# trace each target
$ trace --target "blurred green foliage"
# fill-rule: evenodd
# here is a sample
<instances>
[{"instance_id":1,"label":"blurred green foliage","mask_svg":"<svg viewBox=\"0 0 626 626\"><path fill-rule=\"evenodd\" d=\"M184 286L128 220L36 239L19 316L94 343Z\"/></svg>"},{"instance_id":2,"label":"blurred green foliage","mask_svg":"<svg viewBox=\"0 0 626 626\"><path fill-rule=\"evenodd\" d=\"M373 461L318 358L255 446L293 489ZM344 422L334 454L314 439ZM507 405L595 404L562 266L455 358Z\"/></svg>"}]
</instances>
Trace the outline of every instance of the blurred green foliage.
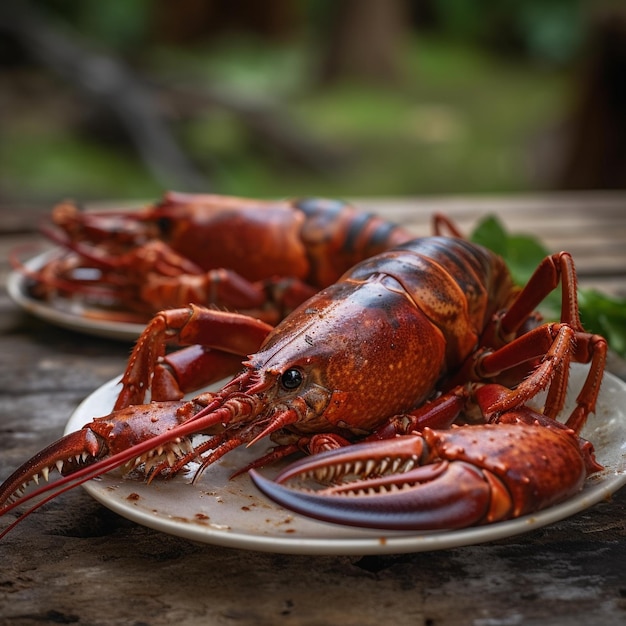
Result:
<instances>
[{"instance_id":1,"label":"blurred green foliage","mask_svg":"<svg viewBox=\"0 0 626 626\"><path fill-rule=\"evenodd\" d=\"M582 41L588 9L599 0L472 0L405 0L407 19L436 32L442 37L460 40L494 51L507 51L520 57L526 57L548 63L563 63L571 60L578 52ZM118 51L130 51L150 44L150 30L157 0L51 0L38 0L37 4L64 19L86 37ZM336 10L337 0L292 0L294 11L305 20L311 31L330 30ZM240 7L246 9L246 2L239 2Z\"/></svg>"},{"instance_id":2,"label":"blurred green foliage","mask_svg":"<svg viewBox=\"0 0 626 626\"><path fill-rule=\"evenodd\" d=\"M172 127L184 149L207 174L216 192L239 195L268 196L314 195L335 196L482 193L521 191L537 188L536 173L543 167L535 162L535 142L561 118L566 96L567 74L560 69L540 67L517 59L500 58L466 43L450 41L435 35L421 35L408 41L403 57L405 79L399 87L391 88L346 82L321 89L312 84L317 57L306 41L294 41L278 45L237 37L215 44L185 48L156 46L146 49L137 63L146 74L164 84L173 83L215 89L271 107L280 121L283 117L336 156L330 170L322 173L293 165L279 152L252 135L234 112L210 106L176 120ZM162 183L151 178L132 149L106 142L52 116L48 125L39 106L35 112L23 111L7 127L0 153L0 167L13 195L50 199L68 195L81 198L154 196L161 194Z\"/></svg>"},{"instance_id":3,"label":"blurred green foliage","mask_svg":"<svg viewBox=\"0 0 626 626\"><path fill-rule=\"evenodd\" d=\"M119 54L127 53L141 48L148 43L151 23L150 17L155 0L35 0L32 2L57 24L66 25L79 34L82 38Z\"/></svg>"},{"instance_id":4,"label":"blurred green foliage","mask_svg":"<svg viewBox=\"0 0 626 626\"><path fill-rule=\"evenodd\" d=\"M444 31L454 36L492 49L513 52L547 64L560 64L570 62L579 51L584 37L586 10L590 5L589 0L475 0L471 3L464 0L436 0L437 11Z\"/></svg>"}]
</instances>

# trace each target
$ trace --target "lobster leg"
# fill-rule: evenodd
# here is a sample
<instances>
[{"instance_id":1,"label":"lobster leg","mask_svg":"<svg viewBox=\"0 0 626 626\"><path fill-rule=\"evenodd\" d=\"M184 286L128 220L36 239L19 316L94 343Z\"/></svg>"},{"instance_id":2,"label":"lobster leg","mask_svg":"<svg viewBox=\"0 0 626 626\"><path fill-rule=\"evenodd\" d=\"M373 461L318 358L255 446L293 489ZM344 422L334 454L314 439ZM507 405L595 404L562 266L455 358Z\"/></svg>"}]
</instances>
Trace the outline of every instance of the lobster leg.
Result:
<instances>
[{"instance_id":1,"label":"lobster leg","mask_svg":"<svg viewBox=\"0 0 626 626\"><path fill-rule=\"evenodd\" d=\"M499 423L466 426L445 430L424 429L423 433L403 436L386 441L363 443L304 459L289 466L272 482L251 470L252 480L261 491L281 505L317 519L343 524L392 530L428 530L451 529L509 519L536 511L566 499L580 490L587 475L602 468L595 461L591 444L582 441L569 429L523 406L505 415ZM316 491L311 490L312 480L331 484ZM295 483L297 489L286 486Z\"/></svg>"},{"instance_id":2,"label":"lobster leg","mask_svg":"<svg viewBox=\"0 0 626 626\"><path fill-rule=\"evenodd\" d=\"M545 258L526 285L517 295L509 307L489 324L481 336L479 344L487 348L471 356L447 384L454 386L469 380L500 381L502 373L513 372L520 378L513 382L514 390L491 407L486 407L486 415L496 415L525 403L539 391L549 387L544 414L554 417L560 412L564 404L570 362L591 363L588 376L577 400L577 404L568 420L568 426L579 432L590 413L594 412L606 361L607 343L604 337L585 332L579 317L577 299L577 283L573 260L569 253L562 252ZM560 282L562 289L560 323L542 325L525 332L521 330L532 313L548 294L558 287ZM532 368L530 372L520 369L525 363Z\"/></svg>"},{"instance_id":3,"label":"lobster leg","mask_svg":"<svg viewBox=\"0 0 626 626\"><path fill-rule=\"evenodd\" d=\"M570 362L590 363L589 372L582 389L576 401L576 405L566 423L577 432L581 430L589 414L594 412L606 360L607 348L606 340L601 336L573 330L568 324L553 324L542 326L522 336L496 351L484 353L477 358L476 367L484 378L496 377L503 369L540 358L540 363L518 386L485 410L488 416L500 413L526 402L542 389L550 388L543 413L553 418L560 413L564 403L567 387Z\"/></svg>"},{"instance_id":4,"label":"lobster leg","mask_svg":"<svg viewBox=\"0 0 626 626\"><path fill-rule=\"evenodd\" d=\"M151 400L165 400L180 399L184 394L235 372L241 367L242 357L255 352L272 328L268 324L244 315L211 310L192 305L187 308L162 311L147 326L135 345L122 380L123 387L115 404L115 410L144 402L147 391L151 391ZM166 343L174 338L178 344L191 346L180 354L165 355ZM212 347L219 352L209 351Z\"/></svg>"},{"instance_id":5,"label":"lobster leg","mask_svg":"<svg viewBox=\"0 0 626 626\"><path fill-rule=\"evenodd\" d=\"M466 407L471 394L468 386L459 386L407 414L396 416L388 420L364 440L373 441L390 439L398 435L410 434L414 431L420 431L427 427L441 429L450 427Z\"/></svg>"}]
</instances>

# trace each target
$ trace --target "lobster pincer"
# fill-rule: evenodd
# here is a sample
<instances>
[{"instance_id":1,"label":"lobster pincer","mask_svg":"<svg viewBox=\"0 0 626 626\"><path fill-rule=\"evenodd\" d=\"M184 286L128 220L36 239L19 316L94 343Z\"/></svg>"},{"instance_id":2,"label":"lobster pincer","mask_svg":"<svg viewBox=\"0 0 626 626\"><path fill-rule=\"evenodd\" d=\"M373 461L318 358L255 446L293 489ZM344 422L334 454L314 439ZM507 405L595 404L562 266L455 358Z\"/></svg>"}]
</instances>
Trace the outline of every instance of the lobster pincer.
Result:
<instances>
[{"instance_id":1,"label":"lobster pincer","mask_svg":"<svg viewBox=\"0 0 626 626\"><path fill-rule=\"evenodd\" d=\"M105 417L97 418L79 430L68 434L42 450L16 470L2 485L0 501L10 503L20 501L31 482L38 485L41 477L46 483L51 472L57 471L64 477L77 475L97 463L115 456L119 463L120 455L127 455L123 469L127 473L140 465L147 475L153 469L165 465L172 466L179 460L186 457L194 450L186 437L168 438L167 433L187 418L190 412L197 412L204 408L197 397L194 403L173 401L129 407L116 411ZM166 435L166 441L155 447L155 437ZM150 442L147 450L142 451L140 443ZM207 401L211 399L211 394L204 394ZM36 492L28 495L36 496ZM44 485L43 490L49 489Z\"/></svg>"},{"instance_id":2,"label":"lobster pincer","mask_svg":"<svg viewBox=\"0 0 626 626\"><path fill-rule=\"evenodd\" d=\"M433 530L452 529L507 520L540 510L572 496L580 490L587 476L603 468L595 461L592 445L566 426L526 407L502 415L495 423L466 425L444 430L424 428L423 432L404 435L385 441L371 441L322 453L294 463L282 471L272 483L253 470L251 476L257 487L277 503L302 514L329 522L389 530Z\"/></svg>"}]
</instances>

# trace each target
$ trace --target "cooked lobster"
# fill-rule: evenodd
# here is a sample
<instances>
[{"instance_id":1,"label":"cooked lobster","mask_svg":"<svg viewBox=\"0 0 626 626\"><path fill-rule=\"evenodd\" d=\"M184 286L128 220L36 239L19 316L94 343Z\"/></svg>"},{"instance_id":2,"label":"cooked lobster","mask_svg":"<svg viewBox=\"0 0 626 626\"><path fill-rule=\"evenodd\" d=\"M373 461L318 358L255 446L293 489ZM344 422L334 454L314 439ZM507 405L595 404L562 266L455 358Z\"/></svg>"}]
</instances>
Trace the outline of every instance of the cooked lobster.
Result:
<instances>
[{"instance_id":1,"label":"cooked lobster","mask_svg":"<svg viewBox=\"0 0 626 626\"><path fill-rule=\"evenodd\" d=\"M65 201L54 208L50 219L42 223L42 232L64 250L36 269L28 269L15 260L15 266L31 278L31 295L43 300L72 299L82 305L87 317L145 323L161 309L186 306L190 303L236 310L275 323L314 293L334 282L355 263L412 238L407 231L376 216L359 211L345 202L316 199L285 201L263 201L212 195L194 195L170 192L159 202L136 211L82 210L75 204Z\"/></svg>"},{"instance_id":2,"label":"cooked lobster","mask_svg":"<svg viewBox=\"0 0 626 626\"><path fill-rule=\"evenodd\" d=\"M515 288L502 258L459 237L453 226L439 218L435 236L415 239L361 261L334 283L315 294L274 327L253 317L193 305L159 312L147 326L131 354L114 411L57 441L30 459L0 486L2 514L38 495L46 501L55 494L118 467L144 471L147 478L176 473L192 460L200 463L200 472L234 448L269 436L276 445L252 465L252 470L301 450L314 456L279 476L281 482L297 476L340 482L351 474L357 485L333 485L313 495L270 484L254 471L254 481L272 497L300 511L334 521L392 528L453 528L519 516L567 498L579 491L586 477L599 469L591 445L577 436L590 413L594 412L604 370L607 346L604 338L586 332L579 321L574 263L566 251L546 257L524 288ZM556 420L563 407L571 361L591 364L572 413L561 426ZM562 309L560 322L542 324L535 307L561 283ZM238 371L218 392L204 392L185 402L183 395ZM64 477L23 495L26 485L57 468ZM543 412L527 405L542 389L548 389ZM391 500L387 495L358 496L364 488L373 493L394 488ZM166 354L169 340L188 347ZM194 446L195 434L209 437ZM453 236L440 235L445 225ZM452 427L462 419L467 425Z\"/></svg>"}]
</instances>

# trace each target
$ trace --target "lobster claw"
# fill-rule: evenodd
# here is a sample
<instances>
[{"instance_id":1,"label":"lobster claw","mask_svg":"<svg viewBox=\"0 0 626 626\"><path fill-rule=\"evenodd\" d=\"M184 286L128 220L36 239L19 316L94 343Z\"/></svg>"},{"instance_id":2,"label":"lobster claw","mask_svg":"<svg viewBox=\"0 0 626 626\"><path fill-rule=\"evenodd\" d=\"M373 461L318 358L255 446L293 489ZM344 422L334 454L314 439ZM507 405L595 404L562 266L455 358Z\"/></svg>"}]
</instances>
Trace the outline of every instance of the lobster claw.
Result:
<instances>
[{"instance_id":1,"label":"lobster claw","mask_svg":"<svg viewBox=\"0 0 626 626\"><path fill-rule=\"evenodd\" d=\"M6 480L0 493L0 501L12 502L18 500L31 482L38 484L41 476L47 483L50 472L56 468L64 477L98 460L102 455L102 449L97 437L92 430L84 428L67 435L49 445L23 464Z\"/></svg>"},{"instance_id":2,"label":"lobster claw","mask_svg":"<svg viewBox=\"0 0 626 626\"><path fill-rule=\"evenodd\" d=\"M177 423L176 409L184 407L182 402L163 402L129 407L114 412L107 417L97 418L79 430L68 434L49 445L19 467L0 487L0 508L3 513L26 501L44 493L51 492L58 488L57 494L96 475L125 464L124 470L128 471L141 462L148 468L160 465L164 459L172 461L189 453L192 449L184 438L162 444L159 439L168 438L167 432ZM48 483L49 475L56 470L63 476L54 483L44 484L34 491L25 492L32 483L39 485L41 479Z\"/></svg>"},{"instance_id":3,"label":"lobster claw","mask_svg":"<svg viewBox=\"0 0 626 626\"><path fill-rule=\"evenodd\" d=\"M422 433L401 436L388 440L367 442L319 454L288 466L271 482L251 470L252 481L265 495L289 509L320 520L356 526L392 530L434 530L453 529L505 520L537 511L564 500L580 491L588 475L603 468L594 460L592 444L579 438L575 432L524 407L506 416L507 422L457 427L447 430L423 429ZM317 491L311 488L314 482L318 483Z\"/></svg>"},{"instance_id":4,"label":"lobster claw","mask_svg":"<svg viewBox=\"0 0 626 626\"><path fill-rule=\"evenodd\" d=\"M421 435L399 436L393 440L362 443L308 457L289 466L272 482L251 469L250 474L255 485L267 496L281 505L297 512L323 521L388 530L422 530L465 527L481 520L489 510L492 490L489 480L479 469L467 463L443 461L426 465L419 465L425 446ZM317 490L302 490L285 486L296 479L297 483L316 481L334 484Z\"/></svg>"}]
</instances>

